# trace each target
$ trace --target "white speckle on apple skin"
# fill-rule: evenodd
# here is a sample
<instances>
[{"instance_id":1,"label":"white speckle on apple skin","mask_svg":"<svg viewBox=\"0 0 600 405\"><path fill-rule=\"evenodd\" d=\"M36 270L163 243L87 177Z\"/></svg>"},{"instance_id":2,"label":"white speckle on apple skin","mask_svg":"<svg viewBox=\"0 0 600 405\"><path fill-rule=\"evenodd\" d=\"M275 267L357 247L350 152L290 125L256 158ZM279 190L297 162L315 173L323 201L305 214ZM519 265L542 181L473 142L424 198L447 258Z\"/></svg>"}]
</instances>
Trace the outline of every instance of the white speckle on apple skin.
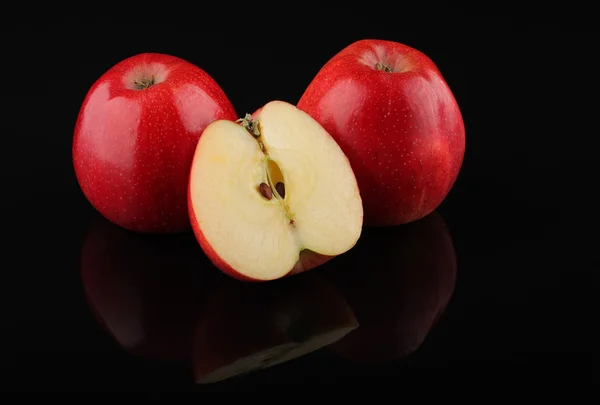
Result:
<instances>
[{"instance_id":1,"label":"white speckle on apple skin","mask_svg":"<svg viewBox=\"0 0 600 405\"><path fill-rule=\"evenodd\" d=\"M309 85L298 103L298 107L312 116L333 136L349 158L358 180L365 211L365 225L395 225L414 221L430 213L442 202L457 178L462 162L465 146L464 124L456 101L437 68L429 58L420 52L401 44L387 41L363 40L350 45L328 61ZM410 68L397 73L372 69L371 63L377 59L393 64L394 58L401 58Z\"/></svg>"},{"instance_id":2,"label":"white speckle on apple skin","mask_svg":"<svg viewBox=\"0 0 600 405\"><path fill-rule=\"evenodd\" d=\"M77 120L73 142L73 161L76 175L82 191L91 204L110 221L125 228L139 232L160 233L182 232L190 228L187 207L187 178L196 144L203 129L211 122L219 118L236 120L237 114L223 91L209 75L198 67L178 58L160 54L140 54L124 60L107 71L92 87L85 98ZM154 72L162 74L154 85L140 91L127 84L142 71L146 75L148 66L153 66ZM200 89L194 93L189 87Z\"/></svg>"}]
</instances>

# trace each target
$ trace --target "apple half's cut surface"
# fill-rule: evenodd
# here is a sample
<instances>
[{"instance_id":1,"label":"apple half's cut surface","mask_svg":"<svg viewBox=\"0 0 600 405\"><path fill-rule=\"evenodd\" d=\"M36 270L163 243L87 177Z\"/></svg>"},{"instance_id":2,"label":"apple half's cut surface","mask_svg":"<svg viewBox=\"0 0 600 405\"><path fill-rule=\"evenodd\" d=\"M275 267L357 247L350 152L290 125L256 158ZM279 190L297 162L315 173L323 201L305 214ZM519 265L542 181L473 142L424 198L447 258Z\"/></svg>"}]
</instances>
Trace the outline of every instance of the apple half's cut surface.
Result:
<instances>
[{"instance_id":1,"label":"apple half's cut surface","mask_svg":"<svg viewBox=\"0 0 600 405\"><path fill-rule=\"evenodd\" d=\"M329 258L346 252L355 245L361 234L363 217L362 201L354 173L346 156L336 142L318 122L291 104L281 101L271 101L253 115L237 121L218 120L208 126L199 140L190 172L189 209L193 229L202 248L215 265L224 273L242 280L265 281L281 278L298 268L316 267L315 253ZM310 257L310 264L302 263L302 257Z\"/></svg>"}]
</instances>

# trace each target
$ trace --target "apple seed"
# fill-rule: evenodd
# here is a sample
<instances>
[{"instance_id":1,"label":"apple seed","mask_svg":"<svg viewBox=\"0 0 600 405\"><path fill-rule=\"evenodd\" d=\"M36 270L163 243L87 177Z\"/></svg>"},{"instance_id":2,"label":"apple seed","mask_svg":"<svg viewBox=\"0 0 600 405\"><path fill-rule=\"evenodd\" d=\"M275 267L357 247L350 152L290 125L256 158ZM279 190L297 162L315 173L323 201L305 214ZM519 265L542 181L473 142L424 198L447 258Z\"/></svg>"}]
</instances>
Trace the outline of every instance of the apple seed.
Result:
<instances>
[{"instance_id":1,"label":"apple seed","mask_svg":"<svg viewBox=\"0 0 600 405\"><path fill-rule=\"evenodd\" d=\"M272 191L268 184L267 184L263 182L263 183L260 184L259 189L261 193L267 200L271 200L272 198Z\"/></svg>"},{"instance_id":2,"label":"apple seed","mask_svg":"<svg viewBox=\"0 0 600 405\"><path fill-rule=\"evenodd\" d=\"M285 198L285 187L283 182L277 182L275 188L280 197L283 199Z\"/></svg>"}]
</instances>

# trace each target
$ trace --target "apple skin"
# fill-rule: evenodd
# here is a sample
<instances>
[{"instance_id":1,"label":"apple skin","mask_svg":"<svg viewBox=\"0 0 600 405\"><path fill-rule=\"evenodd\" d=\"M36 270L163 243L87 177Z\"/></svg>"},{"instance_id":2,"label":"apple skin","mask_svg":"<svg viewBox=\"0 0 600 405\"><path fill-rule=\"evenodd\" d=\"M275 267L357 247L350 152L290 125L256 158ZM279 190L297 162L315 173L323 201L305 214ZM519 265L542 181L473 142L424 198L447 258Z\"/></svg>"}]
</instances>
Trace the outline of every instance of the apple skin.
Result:
<instances>
[{"instance_id":1,"label":"apple skin","mask_svg":"<svg viewBox=\"0 0 600 405\"><path fill-rule=\"evenodd\" d=\"M187 231L190 227L187 211L187 186L192 158L199 137L208 124L217 119L236 119L237 115L228 97L211 76L197 66L175 56L153 53L143 53L128 58L113 66L96 81L86 95L77 118L72 147L72 156L76 177L83 193L94 208L113 223L130 230L146 233L173 233ZM155 76L156 84L141 90L134 89L134 80L142 80L151 76Z\"/></svg>"},{"instance_id":2,"label":"apple skin","mask_svg":"<svg viewBox=\"0 0 600 405\"><path fill-rule=\"evenodd\" d=\"M187 195L188 199L188 212L193 232L199 244L204 252L214 265L216 267L225 274L240 281L256 283L262 283L267 281L253 279L240 273L234 269L225 261L217 253L208 242L198 224L199 223L196 217L191 199L191 190L189 182ZM284 277L296 275L320 266L335 257L324 255L308 250L304 250L300 252L298 261L292 269ZM253 119L257 118L262 108L261 106L251 115Z\"/></svg>"},{"instance_id":3,"label":"apple skin","mask_svg":"<svg viewBox=\"0 0 600 405\"><path fill-rule=\"evenodd\" d=\"M453 294L457 275L457 263L451 235L443 218L435 211L424 218L412 223L395 227L365 229L365 233L354 249L332 261L325 271L326 275L343 294L357 317L359 327L327 349L345 359L361 363L379 363L401 359L416 351L422 344L433 327L444 312Z\"/></svg>"},{"instance_id":4,"label":"apple skin","mask_svg":"<svg viewBox=\"0 0 600 405\"><path fill-rule=\"evenodd\" d=\"M175 235L143 235L126 230L99 216L92 223L83 240L80 255L80 275L87 302L98 322L124 351L138 357L165 360L186 360L191 354L193 333L197 319L205 302L213 291L215 279L210 263L198 248L196 242L190 233Z\"/></svg>"},{"instance_id":5,"label":"apple skin","mask_svg":"<svg viewBox=\"0 0 600 405\"><path fill-rule=\"evenodd\" d=\"M437 208L446 197L457 179L465 154L465 129L462 115L454 95L434 62L422 52L400 43L384 40L366 39L352 43L329 60L320 70L305 90L297 105L320 123L334 138L348 157L356 175L363 202L365 226L393 226L414 221L425 216ZM374 69L377 62L396 66L399 71L391 72Z\"/></svg>"}]
</instances>

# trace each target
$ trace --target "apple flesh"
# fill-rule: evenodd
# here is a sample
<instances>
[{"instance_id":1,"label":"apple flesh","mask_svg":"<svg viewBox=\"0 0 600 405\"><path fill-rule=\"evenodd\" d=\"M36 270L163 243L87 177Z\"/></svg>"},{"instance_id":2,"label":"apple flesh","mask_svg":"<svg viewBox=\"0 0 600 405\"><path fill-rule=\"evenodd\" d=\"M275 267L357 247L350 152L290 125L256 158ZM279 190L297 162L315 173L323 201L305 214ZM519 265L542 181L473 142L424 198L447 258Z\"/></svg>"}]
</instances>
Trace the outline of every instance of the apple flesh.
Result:
<instances>
[{"instance_id":1,"label":"apple flesh","mask_svg":"<svg viewBox=\"0 0 600 405\"><path fill-rule=\"evenodd\" d=\"M435 212L413 223L397 227L366 229L361 239L353 250L331 262L334 266L324 272L345 297L355 314L360 326L327 349L346 359L364 363L386 362L406 357L421 347L432 328L444 312L453 294L456 281L457 263L451 236L445 221Z\"/></svg>"},{"instance_id":2,"label":"apple flesh","mask_svg":"<svg viewBox=\"0 0 600 405\"><path fill-rule=\"evenodd\" d=\"M321 69L307 87L297 106L317 120L338 143L350 160L358 182L364 206L364 225L369 226L392 226L414 221L425 216L437 208L447 196L459 174L465 150L465 130L462 115L454 95L437 67L430 58L418 50L397 42L368 39L352 43L329 60Z\"/></svg>"},{"instance_id":3,"label":"apple flesh","mask_svg":"<svg viewBox=\"0 0 600 405\"><path fill-rule=\"evenodd\" d=\"M190 229L187 207L187 190L189 170L198 138L209 123L217 119L237 119L237 114L224 92L210 75L197 66L174 56L152 53L144 53L125 59L108 70L95 82L86 95L77 118L72 147L72 156L76 177L83 193L93 207L113 223L133 231L152 233L173 233Z\"/></svg>"},{"instance_id":4,"label":"apple flesh","mask_svg":"<svg viewBox=\"0 0 600 405\"><path fill-rule=\"evenodd\" d=\"M98 322L123 350L138 357L165 360L184 360L191 356L192 338L199 312L214 286L214 272L210 271L210 263L198 248L192 234L170 235L141 235L125 230L101 217L93 222L83 241L80 256L80 274L88 303Z\"/></svg>"},{"instance_id":5,"label":"apple flesh","mask_svg":"<svg viewBox=\"0 0 600 405\"><path fill-rule=\"evenodd\" d=\"M232 279L224 278L204 310L197 326L194 342L193 368L196 382L203 384L214 383L267 368L293 360L322 348L340 339L358 326L354 315L344 298L334 286L314 272L297 277L289 278L271 283L256 284L240 283Z\"/></svg>"},{"instance_id":6,"label":"apple flesh","mask_svg":"<svg viewBox=\"0 0 600 405\"><path fill-rule=\"evenodd\" d=\"M258 112L239 121L218 120L208 126L199 140L191 168L189 188L189 212L193 230L202 249L218 268L230 276L247 281L266 281L308 270L352 248L361 234L363 213L361 198L353 171L344 153L327 132L311 117L287 102L273 101L263 106Z\"/></svg>"}]
</instances>

